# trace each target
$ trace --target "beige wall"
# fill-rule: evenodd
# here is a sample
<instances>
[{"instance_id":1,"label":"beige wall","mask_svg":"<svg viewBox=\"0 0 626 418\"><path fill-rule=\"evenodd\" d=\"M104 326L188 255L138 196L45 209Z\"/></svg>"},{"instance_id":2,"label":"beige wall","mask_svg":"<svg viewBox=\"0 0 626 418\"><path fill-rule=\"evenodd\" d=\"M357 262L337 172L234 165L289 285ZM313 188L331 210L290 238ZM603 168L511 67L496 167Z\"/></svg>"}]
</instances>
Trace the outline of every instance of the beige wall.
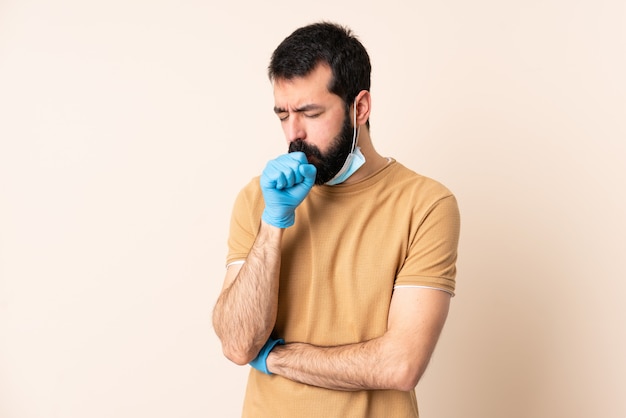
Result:
<instances>
[{"instance_id":1,"label":"beige wall","mask_svg":"<svg viewBox=\"0 0 626 418\"><path fill-rule=\"evenodd\" d=\"M283 138L271 110L273 102L264 70L273 47L295 27L324 18L350 24L368 48L374 64L372 134L379 151L447 184L459 197L463 218L457 293L448 323L428 372L417 389L423 418L526 418L583 417L626 418L626 309L622 301L626 290L626 184L626 7L624 1L541 1L337 2L236 2L116 0L106 2L7 0L0 2L0 417L5 418L238 417L247 369L226 362L210 326L210 312L221 285L228 215L236 192L269 159L284 150Z\"/></svg>"}]
</instances>

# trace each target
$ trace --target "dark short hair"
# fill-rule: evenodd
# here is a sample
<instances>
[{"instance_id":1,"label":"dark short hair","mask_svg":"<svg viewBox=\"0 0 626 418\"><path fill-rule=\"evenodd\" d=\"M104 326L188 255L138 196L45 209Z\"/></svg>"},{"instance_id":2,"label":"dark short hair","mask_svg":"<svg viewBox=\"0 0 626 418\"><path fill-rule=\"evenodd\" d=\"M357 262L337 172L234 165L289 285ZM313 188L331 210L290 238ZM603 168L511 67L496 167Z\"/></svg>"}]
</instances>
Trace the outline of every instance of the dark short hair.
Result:
<instances>
[{"instance_id":1,"label":"dark short hair","mask_svg":"<svg viewBox=\"0 0 626 418\"><path fill-rule=\"evenodd\" d=\"M333 23L321 22L299 28L281 42L272 55L268 69L269 80L284 79L288 80L297 77L303 77L311 73L318 64L325 63L331 68L332 78L328 90L342 98L348 107L361 90L370 90L371 76L371 64L367 51L350 29Z\"/></svg>"}]
</instances>

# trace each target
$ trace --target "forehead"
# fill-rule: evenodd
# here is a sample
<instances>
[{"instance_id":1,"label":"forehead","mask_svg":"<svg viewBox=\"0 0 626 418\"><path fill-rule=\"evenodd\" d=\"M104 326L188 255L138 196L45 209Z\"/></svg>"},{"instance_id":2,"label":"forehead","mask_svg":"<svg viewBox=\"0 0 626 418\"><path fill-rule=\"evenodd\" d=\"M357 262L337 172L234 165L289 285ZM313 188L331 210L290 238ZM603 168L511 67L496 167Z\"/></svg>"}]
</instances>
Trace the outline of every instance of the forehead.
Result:
<instances>
[{"instance_id":1,"label":"forehead","mask_svg":"<svg viewBox=\"0 0 626 418\"><path fill-rule=\"evenodd\" d=\"M296 107L305 104L312 104L340 98L328 90L332 75L332 71L328 65L320 64L312 71L304 77L295 77L291 79L275 79L273 85L275 105L283 108Z\"/></svg>"}]
</instances>

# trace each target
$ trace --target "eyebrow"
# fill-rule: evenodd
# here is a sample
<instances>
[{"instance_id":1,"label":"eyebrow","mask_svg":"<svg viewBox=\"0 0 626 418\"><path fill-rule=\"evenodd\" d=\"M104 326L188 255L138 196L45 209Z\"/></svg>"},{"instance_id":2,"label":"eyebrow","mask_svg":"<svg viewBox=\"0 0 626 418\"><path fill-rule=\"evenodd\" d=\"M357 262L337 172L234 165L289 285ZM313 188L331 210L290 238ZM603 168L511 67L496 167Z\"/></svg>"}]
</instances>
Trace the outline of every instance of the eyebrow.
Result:
<instances>
[{"instance_id":1,"label":"eyebrow","mask_svg":"<svg viewBox=\"0 0 626 418\"><path fill-rule=\"evenodd\" d=\"M299 113L314 110L319 110L323 109L323 106L315 104L307 104L295 109L294 112ZM288 113L288 110L287 110L283 108L274 106L274 112L277 114L284 113Z\"/></svg>"}]
</instances>

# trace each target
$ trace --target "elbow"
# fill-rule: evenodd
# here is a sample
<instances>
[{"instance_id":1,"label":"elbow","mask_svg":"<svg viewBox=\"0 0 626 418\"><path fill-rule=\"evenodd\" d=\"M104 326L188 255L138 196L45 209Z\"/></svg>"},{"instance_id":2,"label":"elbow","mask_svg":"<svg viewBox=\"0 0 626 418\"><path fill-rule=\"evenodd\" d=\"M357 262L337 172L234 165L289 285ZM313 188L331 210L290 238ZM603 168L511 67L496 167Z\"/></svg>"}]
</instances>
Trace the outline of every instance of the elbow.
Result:
<instances>
[{"instance_id":1,"label":"elbow","mask_svg":"<svg viewBox=\"0 0 626 418\"><path fill-rule=\"evenodd\" d=\"M395 390L407 392L415 389L419 380L419 378L411 376L406 376L408 377L403 377L398 379L394 382Z\"/></svg>"},{"instance_id":2,"label":"elbow","mask_svg":"<svg viewBox=\"0 0 626 418\"><path fill-rule=\"evenodd\" d=\"M423 373L424 369L421 365L412 364L409 362L403 362L398 364L391 380L391 388L400 391L411 391L415 389Z\"/></svg>"},{"instance_id":3,"label":"elbow","mask_svg":"<svg viewBox=\"0 0 626 418\"><path fill-rule=\"evenodd\" d=\"M399 345L394 342L391 348L386 351L386 360L383 367L388 372L386 381L389 389L407 392L415 389L427 367L430 360L430 352L415 347L409 344Z\"/></svg>"},{"instance_id":4,"label":"elbow","mask_svg":"<svg viewBox=\"0 0 626 418\"><path fill-rule=\"evenodd\" d=\"M255 358L260 348L260 347L255 350L254 342L247 339L236 339L229 330L221 327L218 321L216 321L214 316L214 330L221 344L222 352L225 357L232 362L238 365L246 365Z\"/></svg>"},{"instance_id":5,"label":"elbow","mask_svg":"<svg viewBox=\"0 0 626 418\"><path fill-rule=\"evenodd\" d=\"M238 365L243 365L247 364L255 358L258 351L254 352L254 347L252 342L239 341L220 332L219 333L216 327L216 333L220 341L223 355L232 362Z\"/></svg>"},{"instance_id":6,"label":"elbow","mask_svg":"<svg viewBox=\"0 0 626 418\"><path fill-rule=\"evenodd\" d=\"M232 362L240 366L245 365L251 362L256 356L251 349L246 350L239 348L235 348L223 346L223 353L226 358Z\"/></svg>"},{"instance_id":7,"label":"elbow","mask_svg":"<svg viewBox=\"0 0 626 418\"><path fill-rule=\"evenodd\" d=\"M253 359L247 356L234 353L227 353L225 352L224 354L227 359L236 364L242 366L248 364Z\"/></svg>"}]
</instances>

